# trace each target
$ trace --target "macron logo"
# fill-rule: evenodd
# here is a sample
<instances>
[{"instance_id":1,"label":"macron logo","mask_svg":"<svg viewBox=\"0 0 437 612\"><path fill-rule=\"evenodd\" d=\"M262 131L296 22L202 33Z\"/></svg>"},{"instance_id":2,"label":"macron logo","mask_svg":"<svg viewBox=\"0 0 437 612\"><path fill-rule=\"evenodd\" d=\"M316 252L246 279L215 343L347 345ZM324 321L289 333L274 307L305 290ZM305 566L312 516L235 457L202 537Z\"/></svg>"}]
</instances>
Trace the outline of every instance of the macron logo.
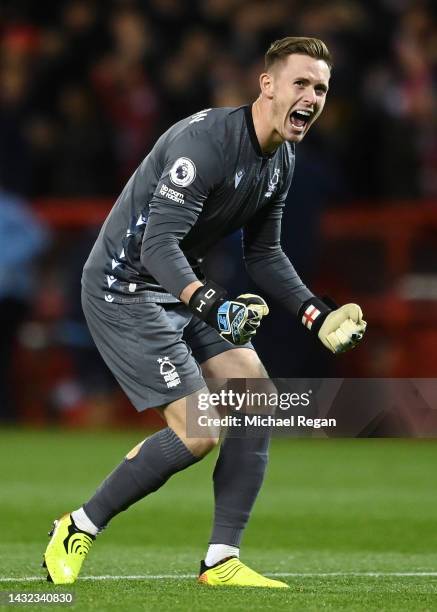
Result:
<instances>
[{"instance_id":1,"label":"macron logo","mask_svg":"<svg viewBox=\"0 0 437 612\"><path fill-rule=\"evenodd\" d=\"M235 189L237 189L242 178L245 172L244 170L238 170L235 175L235 180L234 185L235 183Z\"/></svg>"}]
</instances>

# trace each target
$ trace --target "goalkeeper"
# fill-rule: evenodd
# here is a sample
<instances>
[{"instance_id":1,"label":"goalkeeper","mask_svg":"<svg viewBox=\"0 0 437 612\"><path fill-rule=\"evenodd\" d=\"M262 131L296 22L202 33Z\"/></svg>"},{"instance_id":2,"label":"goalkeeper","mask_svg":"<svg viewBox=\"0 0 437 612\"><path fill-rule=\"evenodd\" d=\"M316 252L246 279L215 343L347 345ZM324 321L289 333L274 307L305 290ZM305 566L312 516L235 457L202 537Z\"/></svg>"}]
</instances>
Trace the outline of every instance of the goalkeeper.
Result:
<instances>
[{"instance_id":1,"label":"goalkeeper","mask_svg":"<svg viewBox=\"0 0 437 612\"><path fill-rule=\"evenodd\" d=\"M168 425L132 449L86 503L56 521L43 559L49 578L58 584L74 583L93 540L117 514L164 485L171 476L197 462L219 442L215 431L201 438L187 437L186 402L207 391L205 379L269 377L250 341L269 310L264 297L248 294L234 297L202 274L202 258L223 236L242 228L244 255L248 273L266 297L276 299L334 354L351 349L361 340L366 327L360 307L351 303L334 310L313 294L302 282L280 245L282 211L292 179L296 147L324 109L332 65L330 54L322 40L287 37L272 44L265 56L265 70L260 76L260 95L252 105L235 108L206 109L179 122L162 135L126 185L105 222L85 266L82 279L82 304L89 328L102 357L137 410L158 409ZM240 541L263 480L268 458L269 435L252 438L224 437L213 475L215 510L210 540L198 578L204 585L284 588L287 584L266 578L239 560Z\"/></svg>"}]
</instances>

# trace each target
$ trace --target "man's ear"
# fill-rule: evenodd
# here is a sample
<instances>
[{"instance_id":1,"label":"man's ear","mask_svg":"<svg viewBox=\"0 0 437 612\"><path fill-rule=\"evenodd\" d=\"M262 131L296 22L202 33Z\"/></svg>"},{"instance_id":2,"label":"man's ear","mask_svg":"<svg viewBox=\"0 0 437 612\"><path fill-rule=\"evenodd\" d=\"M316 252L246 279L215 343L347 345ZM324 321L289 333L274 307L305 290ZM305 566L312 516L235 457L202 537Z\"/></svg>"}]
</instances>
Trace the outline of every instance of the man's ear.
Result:
<instances>
[{"instance_id":1,"label":"man's ear","mask_svg":"<svg viewBox=\"0 0 437 612\"><path fill-rule=\"evenodd\" d=\"M262 73L259 78L259 82L262 95L269 99L272 99L274 94L274 76L270 73Z\"/></svg>"}]
</instances>

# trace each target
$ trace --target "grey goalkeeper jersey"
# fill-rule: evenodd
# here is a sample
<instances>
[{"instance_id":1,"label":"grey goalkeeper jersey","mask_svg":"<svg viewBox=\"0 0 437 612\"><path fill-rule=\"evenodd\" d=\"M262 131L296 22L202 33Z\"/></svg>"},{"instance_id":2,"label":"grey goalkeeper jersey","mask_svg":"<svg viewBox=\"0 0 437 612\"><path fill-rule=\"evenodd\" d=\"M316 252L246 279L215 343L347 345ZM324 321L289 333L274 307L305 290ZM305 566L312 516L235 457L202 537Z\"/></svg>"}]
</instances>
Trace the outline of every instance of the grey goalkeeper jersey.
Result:
<instances>
[{"instance_id":1,"label":"grey goalkeeper jersey","mask_svg":"<svg viewBox=\"0 0 437 612\"><path fill-rule=\"evenodd\" d=\"M250 107L206 109L177 123L164 133L127 183L103 225L83 271L82 282L85 292L110 302L177 302L182 290L190 283L202 277L201 262L211 247L223 237L238 229L243 228L243 251L248 273L260 288L296 313L303 302L314 296L303 284L280 245L281 221L285 199L291 183L294 166L294 145L284 142L271 156L263 156L256 136Z\"/></svg>"}]
</instances>

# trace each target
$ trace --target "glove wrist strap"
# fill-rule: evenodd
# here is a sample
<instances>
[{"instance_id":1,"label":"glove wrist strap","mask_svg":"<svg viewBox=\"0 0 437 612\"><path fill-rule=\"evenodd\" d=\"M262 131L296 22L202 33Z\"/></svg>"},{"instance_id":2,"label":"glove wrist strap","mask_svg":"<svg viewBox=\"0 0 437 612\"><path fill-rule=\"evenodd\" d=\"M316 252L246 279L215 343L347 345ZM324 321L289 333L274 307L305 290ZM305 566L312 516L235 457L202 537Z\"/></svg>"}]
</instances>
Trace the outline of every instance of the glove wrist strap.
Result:
<instances>
[{"instance_id":1,"label":"glove wrist strap","mask_svg":"<svg viewBox=\"0 0 437 612\"><path fill-rule=\"evenodd\" d=\"M298 317L301 321L303 325L313 333L318 334L319 331L324 321L328 315L335 308L329 307L335 304L328 298L326 298L326 302L319 298L314 296L303 303L298 312Z\"/></svg>"},{"instance_id":2,"label":"glove wrist strap","mask_svg":"<svg viewBox=\"0 0 437 612\"><path fill-rule=\"evenodd\" d=\"M205 321L215 320L217 311L227 294L226 290L221 287L212 281L208 280L203 286L198 288L191 297L188 305L191 311L199 318Z\"/></svg>"}]
</instances>

